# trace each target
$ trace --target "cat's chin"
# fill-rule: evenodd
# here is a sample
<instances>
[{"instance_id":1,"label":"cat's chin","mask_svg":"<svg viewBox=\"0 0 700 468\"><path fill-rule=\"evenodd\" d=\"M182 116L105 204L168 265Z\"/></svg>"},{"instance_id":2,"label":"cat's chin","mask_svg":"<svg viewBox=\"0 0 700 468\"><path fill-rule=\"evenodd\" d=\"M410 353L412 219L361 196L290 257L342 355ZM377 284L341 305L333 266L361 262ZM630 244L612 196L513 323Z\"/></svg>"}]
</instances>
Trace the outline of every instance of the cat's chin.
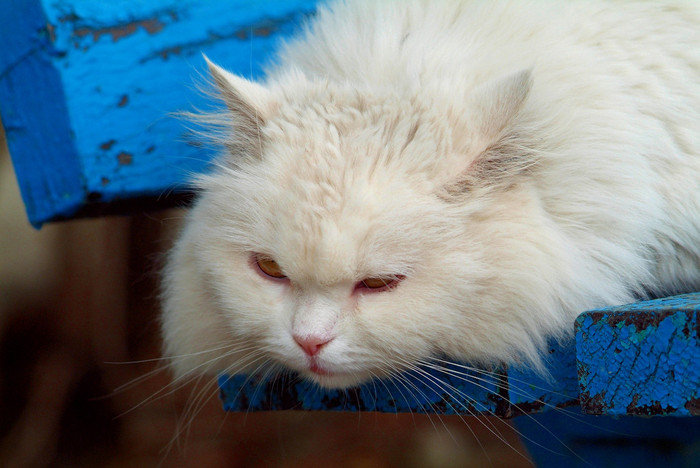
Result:
<instances>
[{"instance_id":1,"label":"cat's chin","mask_svg":"<svg viewBox=\"0 0 700 468\"><path fill-rule=\"evenodd\" d=\"M326 371L320 371L311 370L301 373L301 376L321 387L328 389L344 389L359 386L372 378L370 373L357 372L355 373L334 373Z\"/></svg>"}]
</instances>

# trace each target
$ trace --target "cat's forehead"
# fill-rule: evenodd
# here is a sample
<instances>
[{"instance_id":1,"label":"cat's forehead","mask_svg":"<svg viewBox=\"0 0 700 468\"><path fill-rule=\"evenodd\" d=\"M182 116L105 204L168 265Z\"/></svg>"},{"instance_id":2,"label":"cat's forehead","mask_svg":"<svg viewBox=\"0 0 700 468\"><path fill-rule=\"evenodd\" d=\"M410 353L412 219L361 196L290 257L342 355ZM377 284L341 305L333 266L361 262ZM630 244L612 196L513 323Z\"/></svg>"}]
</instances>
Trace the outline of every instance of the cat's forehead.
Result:
<instances>
[{"instance_id":1,"label":"cat's forehead","mask_svg":"<svg viewBox=\"0 0 700 468\"><path fill-rule=\"evenodd\" d=\"M392 274L414 261L420 231L428 217L421 209L430 204L432 190L430 171L431 161L440 157L434 126L414 109L401 109L400 101L384 98L376 101L353 91L340 92L330 89L317 89L311 93L284 102L265 123L260 162L249 168L257 182L250 187L257 192L239 193L241 198L259 200L259 204L247 204L245 209L255 211L261 222L256 225L259 232L250 234L264 252L273 255L296 275L327 281L349 279L358 275L380 273ZM422 131L421 126L430 127L430 132Z\"/></svg>"},{"instance_id":2,"label":"cat's forehead","mask_svg":"<svg viewBox=\"0 0 700 468\"><path fill-rule=\"evenodd\" d=\"M420 231L423 217L417 212L422 203L416 203L420 197L404 174L391 173L384 168L371 169L365 165L348 163L335 148L317 148L315 163L311 157L304 163L269 161L271 170L264 170L265 185L271 188L260 214L266 218L265 225L269 231L261 234L261 249L273 254L288 268L294 268L289 274L318 282L335 282L378 273L393 274L396 266L414 262L415 231ZM296 158L304 159L306 155L297 154Z\"/></svg>"},{"instance_id":3,"label":"cat's forehead","mask_svg":"<svg viewBox=\"0 0 700 468\"><path fill-rule=\"evenodd\" d=\"M397 215L397 199L407 199L412 196L404 190L396 190L392 193L387 187L397 183L396 179L386 180L384 185L378 180L346 174L339 178L331 171L306 171L297 166L297 170L290 170L278 188L278 199L269 216L273 217L278 236L272 241L277 243L278 255L287 259L287 263L295 266L297 274L330 281L353 277L363 271L377 270L382 257L402 257L401 248L387 248L391 245L383 241L400 237L397 223L390 220Z\"/></svg>"}]
</instances>

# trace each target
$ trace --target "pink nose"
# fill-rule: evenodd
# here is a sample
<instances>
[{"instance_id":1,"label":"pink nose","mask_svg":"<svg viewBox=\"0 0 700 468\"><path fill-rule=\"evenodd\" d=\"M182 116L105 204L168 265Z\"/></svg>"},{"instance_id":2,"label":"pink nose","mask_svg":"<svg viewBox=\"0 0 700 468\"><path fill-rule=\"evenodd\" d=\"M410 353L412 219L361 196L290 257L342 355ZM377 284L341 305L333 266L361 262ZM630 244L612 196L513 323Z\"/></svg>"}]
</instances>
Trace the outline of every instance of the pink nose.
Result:
<instances>
[{"instance_id":1,"label":"pink nose","mask_svg":"<svg viewBox=\"0 0 700 468\"><path fill-rule=\"evenodd\" d=\"M321 337L312 335L304 337L300 337L295 335L293 338L297 344L301 347L308 356L315 356L319 352L322 347L332 340L332 338Z\"/></svg>"}]
</instances>

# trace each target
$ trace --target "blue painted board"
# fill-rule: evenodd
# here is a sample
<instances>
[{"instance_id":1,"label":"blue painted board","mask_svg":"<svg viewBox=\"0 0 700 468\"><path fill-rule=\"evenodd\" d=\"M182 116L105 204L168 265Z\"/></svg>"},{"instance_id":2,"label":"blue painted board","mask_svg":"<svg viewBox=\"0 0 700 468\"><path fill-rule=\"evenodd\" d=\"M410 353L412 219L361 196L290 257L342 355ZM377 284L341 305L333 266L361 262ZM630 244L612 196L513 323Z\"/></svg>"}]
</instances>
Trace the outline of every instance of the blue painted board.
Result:
<instances>
[{"instance_id":1,"label":"blue painted board","mask_svg":"<svg viewBox=\"0 0 700 468\"><path fill-rule=\"evenodd\" d=\"M698 293L585 312L576 320L576 344L552 344L548 361L549 376L542 376L521 368L512 368L489 375L468 371L456 365L441 372L431 371L430 377L418 375L405 376L411 383L372 382L360 388L344 392L322 390L292 377L269 381L257 376L222 376L220 382L222 399L227 410L299 409L402 411L452 413L482 413L510 417L553 409L558 412L567 407L578 404L579 397L584 411L591 414L630 415L670 414L687 416L700 414L698 395L700 391L700 293Z\"/></svg>"},{"instance_id":2,"label":"blue painted board","mask_svg":"<svg viewBox=\"0 0 700 468\"><path fill-rule=\"evenodd\" d=\"M226 68L247 77L260 78L279 40L293 33L314 10L316 0L232 0L209 2L190 0L151 0L147 2L84 0L17 0L0 2L0 113L30 221L37 226L50 220L74 216L92 205L119 206L115 201L144 197L164 198L168 193L190 190L186 183L192 173L203 171L213 154L188 137L187 123L172 116L175 112L211 105L196 88L206 81L202 52Z\"/></svg>"},{"instance_id":3,"label":"blue painted board","mask_svg":"<svg viewBox=\"0 0 700 468\"><path fill-rule=\"evenodd\" d=\"M576 349L582 408L586 413L621 415L627 414L648 415L660 414L687 415L700 415L700 293L696 293L587 312L578 317L576 324Z\"/></svg>"},{"instance_id":4,"label":"blue painted board","mask_svg":"<svg viewBox=\"0 0 700 468\"><path fill-rule=\"evenodd\" d=\"M575 362L572 342L567 348L553 343L549 379L523 369L499 369L492 372L478 372L457 364L446 366L444 370L424 369L420 372L409 372L398 379L382 381L373 381L359 387L347 390L327 390L318 387L293 375L285 375L270 379L257 375L220 376L219 381L224 408L229 411L281 410L289 409L310 410L404 412L477 415L485 414L508 418L521 414L543 411L550 408L571 406L577 404L577 381L568 377L575 374Z\"/></svg>"}]
</instances>

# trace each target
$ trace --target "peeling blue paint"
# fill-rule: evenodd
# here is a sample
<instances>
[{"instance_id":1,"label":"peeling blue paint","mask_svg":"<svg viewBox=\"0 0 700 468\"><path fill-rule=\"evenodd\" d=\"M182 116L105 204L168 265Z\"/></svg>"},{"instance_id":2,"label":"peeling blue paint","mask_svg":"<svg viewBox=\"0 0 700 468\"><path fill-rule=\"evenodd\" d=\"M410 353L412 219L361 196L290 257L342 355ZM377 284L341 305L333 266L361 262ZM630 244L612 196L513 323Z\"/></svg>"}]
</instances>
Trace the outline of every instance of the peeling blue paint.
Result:
<instances>
[{"instance_id":1,"label":"peeling blue paint","mask_svg":"<svg viewBox=\"0 0 700 468\"><path fill-rule=\"evenodd\" d=\"M116 1L22 0L15 2L0 2L0 112L30 220L36 225L52 219L69 216L93 201L105 202L186 190L191 175L205 170L214 153L188 141L187 123L173 116L178 111L211 106L195 87L206 80L202 52L223 66L246 77L259 79L280 38L291 35L315 9L316 0L271 1L237 0L204 3L193 0Z\"/></svg>"},{"instance_id":2,"label":"peeling blue paint","mask_svg":"<svg viewBox=\"0 0 700 468\"><path fill-rule=\"evenodd\" d=\"M591 414L644 414L700 415L695 401L700 397L700 340L695 332L700 314L700 294L686 295L584 313L576 320L576 347L582 406L585 411Z\"/></svg>"},{"instance_id":3,"label":"peeling blue paint","mask_svg":"<svg viewBox=\"0 0 700 468\"><path fill-rule=\"evenodd\" d=\"M577 391L572 345L563 349L557 344L552 345L551 378L545 378L525 369L498 369L491 373L468 370L458 364L450 365L443 371L424 368L421 373L409 372L394 380L373 381L357 388L342 391L323 389L289 374L269 380L260 376L221 376L219 382L224 408L229 411L245 411L290 409L309 410L407 412L474 415L485 414L509 418L520 414L538 412L551 408L569 406L576 403Z\"/></svg>"},{"instance_id":4,"label":"peeling blue paint","mask_svg":"<svg viewBox=\"0 0 700 468\"><path fill-rule=\"evenodd\" d=\"M700 346L697 332L700 303L700 293L586 312L576 322L576 347L553 343L548 366L549 376L541 376L526 369L511 368L501 372L502 378L489 377L488 390L479 385L482 377L472 373L467 384L451 372L434 373L430 383L416 375L409 377L427 400L414 402L403 407L396 402L400 385L373 382L352 391L350 400L341 392L326 391L296 380L270 381L239 376L220 378L222 396L226 410L293 409L316 409L341 410L355 407L383 411L485 413L508 417L575 405L580 397L583 410L591 414L632 415L670 414L684 416L700 414ZM469 396L470 406L465 401L454 401L454 394ZM441 390L448 387L458 390L451 395Z\"/></svg>"}]
</instances>

